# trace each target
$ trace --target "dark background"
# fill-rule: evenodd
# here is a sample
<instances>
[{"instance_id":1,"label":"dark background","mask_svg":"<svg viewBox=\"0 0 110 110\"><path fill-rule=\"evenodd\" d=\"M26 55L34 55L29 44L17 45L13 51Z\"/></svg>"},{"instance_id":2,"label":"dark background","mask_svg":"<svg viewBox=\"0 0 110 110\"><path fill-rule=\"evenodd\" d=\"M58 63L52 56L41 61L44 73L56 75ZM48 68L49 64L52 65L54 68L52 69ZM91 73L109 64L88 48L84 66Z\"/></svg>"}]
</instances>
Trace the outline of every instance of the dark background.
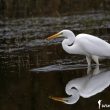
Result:
<instances>
[{"instance_id":1,"label":"dark background","mask_svg":"<svg viewBox=\"0 0 110 110\"><path fill-rule=\"evenodd\" d=\"M0 17L2 18L6 17L11 18L16 18L27 17L44 16L58 16L74 14L77 12L93 11L102 10L110 10L110 0L47 0L49 1L45 0L0 0Z\"/></svg>"},{"instance_id":2,"label":"dark background","mask_svg":"<svg viewBox=\"0 0 110 110\"><path fill-rule=\"evenodd\" d=\"M110 87L105 89L104 91L96 95L89 98L85 98L81 97L77 103L72 105L68 105L58 102L52 100L47 97L51 96L55 96L66 97L67 95L65 92L65 87L68 82L73 79L80 78L87 75L87 64L85 56L67 54L62 48L61 43L62 39L49 42L45 40L47 37L63 29L69 29L73 31L75 35L81 33L85 33L94 35L110 43L110 0L0 0L0 110L98 110L97 100L102 99L104 103L110 104ZM110 60L105 59L99 62L104 67L102 68L100 65L100 69L106 69L109 71L108 68L110 64ZM37 69L41 68L44 69L44 72L38 72ZM70 66L69 70L64 69L65 65ZM54 66L57 71L50 71ZM33 68L37 70L34 72L32 72ZM45 67L50 69L45 70Z\"/></svg>"}]
</instances>

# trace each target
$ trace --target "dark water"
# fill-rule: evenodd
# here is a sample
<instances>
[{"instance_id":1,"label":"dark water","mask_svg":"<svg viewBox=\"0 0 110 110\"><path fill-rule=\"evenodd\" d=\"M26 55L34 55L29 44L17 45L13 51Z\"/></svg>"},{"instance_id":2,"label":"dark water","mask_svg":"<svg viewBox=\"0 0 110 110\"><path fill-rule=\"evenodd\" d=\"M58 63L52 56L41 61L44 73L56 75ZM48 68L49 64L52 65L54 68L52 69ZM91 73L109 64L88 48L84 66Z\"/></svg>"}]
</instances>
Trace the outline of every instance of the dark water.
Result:
<instances>
[{"instance_id":1,"label":"dark water","mask_svg":"<svg viewBox=\"0 0 110 110\"><path fill-rule=\"evenodd\" d=\"M60 42L61 44L62 39L60 39L49 42L45 40L46 37L65 28L70 29L76 34L83 32L86 33L96 35L110 43L110 17L109 12L100 12L94 13L90 12L85 14L79 14L75 16L58 17L58 18L51 17L43 18L45 17L13 20L0 21L0 62L0 110L57 110L59 109L68 110L72 109L77 110L83 109L82 110L88 109L89 110L98 110L98 100L102 100L103 105L104 103L110 104L110 95L109 90L110 92L109 82L110 78L109 71L110 60L103 60L99 62L101 63L100 68L99 77L108 75L107 80L107 85L102 87L103 83L99 86L103 88L103 89L97 92L97 94L93 95L89 98L84 98L81 96L79 100L75 104L69 105L49 99L49 96L53 96L66 97L67 95L65 92L65 87L68 82L75 79L80 78L87 76L88 70L85 58L84 56L76 55L70 55L64 52L62 48ZM93 63L91 73L89 74L93 74L94 69L96 68ZM97 83L100 83L99 79L97 79ZM92 77L91 80L92 82ZM106 83L106 78L105 81Z\"/></svg>"}]
</instances>

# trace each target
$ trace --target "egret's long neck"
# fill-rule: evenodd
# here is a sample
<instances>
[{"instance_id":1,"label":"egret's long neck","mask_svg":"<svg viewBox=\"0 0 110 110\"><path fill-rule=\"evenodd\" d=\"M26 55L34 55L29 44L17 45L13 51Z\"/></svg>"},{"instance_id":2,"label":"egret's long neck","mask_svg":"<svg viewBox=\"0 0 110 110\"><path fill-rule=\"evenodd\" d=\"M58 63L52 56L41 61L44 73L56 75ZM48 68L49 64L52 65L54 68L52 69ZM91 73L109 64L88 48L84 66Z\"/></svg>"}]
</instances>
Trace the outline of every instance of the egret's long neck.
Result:
<instances>
[{"instance_id":1,"label":"egret's long neck","mask_svg":"<svg viewBox=\"0 0 110 110\"><path fill-rule=\"evenodd\" d=\"M66 97L64 99L66 104L72 104L76 103L79 99L80 97L79 93L76 89L72 89L74 90L71 90L71 94L70 95L72 96Z\"/></svg>"},{"instance_id":2,"label":"egret's long neck","mask_svg":"<svg viewBox=\"0 0 110 110\"><path fill-rule=\"evenodd\" d=\"M74 43L75 39L75 35L73 33L69 34L67 37L66 35L67 39L64 39L62 43L62 46L65 51L70 54L72 54L71 51L71 47Z\"/></svg>"}]
</instances>

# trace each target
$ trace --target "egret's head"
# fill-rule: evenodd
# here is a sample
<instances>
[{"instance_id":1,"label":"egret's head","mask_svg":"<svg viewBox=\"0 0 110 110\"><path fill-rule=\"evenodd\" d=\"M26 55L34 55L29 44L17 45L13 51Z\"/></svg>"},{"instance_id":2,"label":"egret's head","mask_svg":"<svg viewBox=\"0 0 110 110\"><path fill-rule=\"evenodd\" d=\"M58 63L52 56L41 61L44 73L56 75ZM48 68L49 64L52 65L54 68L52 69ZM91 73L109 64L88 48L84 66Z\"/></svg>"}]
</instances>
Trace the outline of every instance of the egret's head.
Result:
<instances>
[{"instance_id":1,"label":"egret's head","mask_svg":"<svg viewBox=\"0 0 110 110\"><path fill-rule=\"evenodd\" d=\"M70 96L66 97L62 98L63 97L57 97L49 96L50 99L57 101L62 102L66 104L72 104L76 103L79 99L80 95L79 96L79 91L77 89L73 89L65 88L69 90L66 90L66 93Z\"/></svg>"},{"instance_id":2,"label":"egret's head","mask_svg":"<svg viewBox=\"0 0 110 110\"><path fill-rule=\"evenodd\" d=\"M73 32L69 30L63 30L47 38L47 40L55 39L56 38L63 37L67 38L72 36L73 34Z\"/></svg>"},{"instance_id":3,"label":"egret's head","mask_svg":"<svg viewBox=\"0 0 110 110\"><path fill-rule=\"evenodd\" d=\"M77 97L73 96L75 97L72 96L63 98L59 97L55 97L49 96L50 99L61 102L67 104L72 104L76 103L79 99L79 94L78 97L76 96Z\"/></svg>"}]
</instances>

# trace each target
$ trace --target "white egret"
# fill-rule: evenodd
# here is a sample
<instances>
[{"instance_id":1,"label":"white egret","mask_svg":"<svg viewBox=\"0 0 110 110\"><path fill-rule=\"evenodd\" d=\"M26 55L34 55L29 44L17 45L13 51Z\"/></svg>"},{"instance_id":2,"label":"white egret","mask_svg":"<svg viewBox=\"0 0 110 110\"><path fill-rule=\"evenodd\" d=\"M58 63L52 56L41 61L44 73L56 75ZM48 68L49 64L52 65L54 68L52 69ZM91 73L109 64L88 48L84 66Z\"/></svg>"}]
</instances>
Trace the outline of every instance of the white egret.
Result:
<instances>
[{"instance_id":1,"label":"white egret","mask_svg":"<svg viewBox=\"0 0 110 110\"><path fill-rule=\"evenodd\" d=\"M63 97L65 98L58 97L55 97L51 96L48 98L55 100L55 101L59 101L67 104L73 104L77 102L79 100L80 96L84 98L88 98L101 92L110 85L110 72L109 70L98 72L100 71L96 68L93 73L94 74L90 74L83 77L74 79L68 82L65 88L66 93L71 96L67 97Z\"/></svg>"},{"instance_id":2,"label":"white egret","mask_svg":"<svg viewBox=\"0 0 110 110\"><path fill-rule=\"evenodd\" d=\"M68 30L63 30L59 32L58 33L51 36L47 38L49 40L60 37L64 37L65 38L62 43L62 46L65 51L70 54L78 54L85 55L86 57L87 62L90 67L91 63L91 59L93 59L98 66L99 64L99 57L110 57L110 44L103 40L95 36L87 34L79 34L75 37L74 33L72 31Z\"/></svg>"}]
</instances>

